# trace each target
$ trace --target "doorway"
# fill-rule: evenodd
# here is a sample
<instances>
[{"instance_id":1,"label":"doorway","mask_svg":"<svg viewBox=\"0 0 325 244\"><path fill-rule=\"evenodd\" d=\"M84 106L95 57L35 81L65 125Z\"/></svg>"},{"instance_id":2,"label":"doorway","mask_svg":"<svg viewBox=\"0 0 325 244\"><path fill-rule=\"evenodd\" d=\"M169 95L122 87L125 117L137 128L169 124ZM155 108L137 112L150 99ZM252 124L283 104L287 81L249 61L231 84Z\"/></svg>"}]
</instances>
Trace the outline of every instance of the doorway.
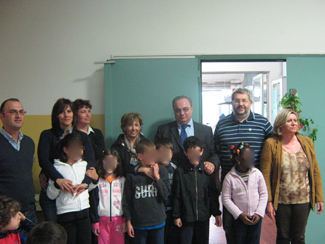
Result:
<instances>
[{"instance_id":1,"label":"doorway","mask_svg":"<svg viewBox=\"0 0 325 244\"><path fill-rule=\"evenodd\" d=\"M286 61L268 61L266 62L249 61L245 62L201 62L202 82L202 123L208 125L214 129L220 118L226 116L232 112L231 99L231 95L234 90L241 87L249 89L253 96L253 100L252 111L267 117L272 124L278 112L278 105L286 89Z\"/></svg>"}]
</instances>

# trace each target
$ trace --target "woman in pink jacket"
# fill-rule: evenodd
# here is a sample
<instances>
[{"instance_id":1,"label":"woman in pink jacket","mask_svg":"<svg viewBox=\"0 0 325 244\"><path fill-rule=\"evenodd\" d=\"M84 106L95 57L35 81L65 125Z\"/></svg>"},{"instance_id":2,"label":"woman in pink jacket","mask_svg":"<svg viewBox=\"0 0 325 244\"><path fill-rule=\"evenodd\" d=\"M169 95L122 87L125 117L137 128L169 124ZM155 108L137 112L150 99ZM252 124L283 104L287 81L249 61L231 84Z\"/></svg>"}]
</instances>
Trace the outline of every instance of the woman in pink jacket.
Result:
<instances>
[{"instance_id":1,"label":"woman in pink jacket","mask_svg":"<svg viewBox=\"0 0 325 244\"><path fill-rule=\"evenodd\" d=\"M223 206L232 214L235 219L234 225L235 241L236 244L248 243L252 244L256 244L260 243L260 238L262 222L267 204L268 195L265 181L263 175L258 169L254 167L254 153L250 148L249 144L241 142L237 146L233 146L230 148L231 154L231 159L234 165L231 171L226 176L223 183L222 196Z\"/></svg>"}]
</instances>

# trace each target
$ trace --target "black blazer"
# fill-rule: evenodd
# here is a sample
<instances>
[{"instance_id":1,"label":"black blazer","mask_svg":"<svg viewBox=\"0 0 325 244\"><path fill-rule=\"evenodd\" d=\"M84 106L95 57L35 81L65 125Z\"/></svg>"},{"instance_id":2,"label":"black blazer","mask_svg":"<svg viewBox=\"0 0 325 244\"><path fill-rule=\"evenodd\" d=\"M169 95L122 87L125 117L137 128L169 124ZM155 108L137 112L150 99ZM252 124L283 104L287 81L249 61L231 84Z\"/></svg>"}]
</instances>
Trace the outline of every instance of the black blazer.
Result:
<instances>
[{"instance_id":1,"label":"black blazer","mask_svg":"<svg viewBox=\"0 0 325 244\"><path fill-rule=\"evenodd\" d=\"M216 153L214 140L212 130L211 128L207 126L193 121L194 129L194 136L198 137L201 140L204 151L201 159L203 162L208 161L212 163L218 168L220 163L219 157ZM174 150L172 161L178 165L183 162L187 161L187 158L183 151L183 150L179 133L177 123L178 122L174 121L173 122L159 126L156 133L155 140L162 138L168 138L173 142Z\"/></svg>"},{"instance_id":2,"label":"black blazer","mask_svg":"<svg viewBox=\"0 0 325 244\"><path fill-rule=\"evenodd\" d=\"M91 128L94 130L94 133L91 133L88 135L91 141L95 156L96 161L102 157L103 152L105 149L105 142L103 134L101 130L95 128Z\"/></svg>"}]
</instances>

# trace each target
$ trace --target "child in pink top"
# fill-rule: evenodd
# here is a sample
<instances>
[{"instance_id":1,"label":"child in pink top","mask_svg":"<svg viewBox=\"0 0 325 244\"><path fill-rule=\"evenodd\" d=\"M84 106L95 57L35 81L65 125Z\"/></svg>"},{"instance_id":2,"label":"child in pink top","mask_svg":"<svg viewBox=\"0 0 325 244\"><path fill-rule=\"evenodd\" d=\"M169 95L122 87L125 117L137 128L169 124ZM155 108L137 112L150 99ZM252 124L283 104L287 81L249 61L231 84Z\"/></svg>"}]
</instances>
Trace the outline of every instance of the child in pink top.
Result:
<instances>
[{"instance_id":1,"label":"child in pink top","mask_svg":"<svg viewBox=\"0 0 325 244\"><path fill-rule=\"evenodd\" d=\"M231 159L234 165L230 172L226 176L223 183L222 196L223 206L232 214L235 219L234 225L235 241L236 244L248 243L252 244L256 244L260 243L261 226L265 211L268 198L268 195L265 181L262 174L258 169L254 167L254 153L248 144L242 142L237 145L230 148L231 154Z\"/></svg>"}]
</instances>

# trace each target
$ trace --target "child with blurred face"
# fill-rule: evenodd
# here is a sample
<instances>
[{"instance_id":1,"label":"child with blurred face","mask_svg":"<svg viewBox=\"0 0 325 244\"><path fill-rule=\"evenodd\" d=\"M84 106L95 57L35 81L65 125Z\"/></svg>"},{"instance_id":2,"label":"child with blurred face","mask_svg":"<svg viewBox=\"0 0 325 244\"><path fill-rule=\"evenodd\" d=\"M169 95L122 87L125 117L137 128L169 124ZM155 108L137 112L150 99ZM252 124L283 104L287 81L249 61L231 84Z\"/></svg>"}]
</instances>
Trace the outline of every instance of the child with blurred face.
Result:
<instances>
[{"instance_id":1,"label":"child with blurred face","mask_svg":"<svg viewBox=\"0 0 325 244\"><path fill-rule=\"evenodd\" d=\"M104 244L117 243L124 244L124 235L126 231L122 207L122 198L124 189L125 179L122 175L122 167L120 158L117 151L113 149L106 149L103 153L101 158L97 161L98 167L98 171L99 177L98 188L94 189L91 194L91 198L90 202L91 206L91 214L92 230L94 234L98 236L98 244Z\"/></svg>"},{"instance_id":2,"label":"child with blurred face","mask_svg":"<svg viewBox=\"0 0 325 244\"><path fill-rule=\"evenodd\" d=\"M192 243L195 239L197 243L209 244L209 223L211 215L215 216L217 226L221 226L221 213L219 209L219 193L216 186L215 175L208 175L204 170L204 163L201 159L203 152L202 143L198 137L192 136L187 138L186 138L183 144L184 148L184 152L187 157L186 161L180 163L174 174L173 185L173 216L175 226L179 227L180 233L180 243L183 244Z\"/></svg>"},{"instance_id":3,"label":"child with blurred face","mask_svg":"<svg viewBox=\"0 0 325 244\"><path fill-rule=\"evenodd\" d=\"M150 169L151 174L148 176L147 174L140 172L127 174L123 197L123 210L126 221L128 235L131 237L131 243L155 243L164 244L164 229L166 217L164 201L170 194L170 186L166 168L157 163L158 158L155 144L147 139L142 139L137 143L135 147L140 166Z\"/></svg>"},{"instance_id":4,"label":"child with blurred face","mask_svg":"<svg viewBox=\"0 0 325 244\"><path fill-rule=\"evenodd\" d=\"M159 138L155 143L156 146L158 163L166 168L168 175L169 182L172 190L173 182L173 176L175 171L177 167L171 160L173 155L173 143L167 138ZM165 199L166 215L167 215L165 229L165 243L179 243L179 230L174 224L174 220L172 216L172 208L173 204L172 193Z\"/></svg>"}]
</instances>

